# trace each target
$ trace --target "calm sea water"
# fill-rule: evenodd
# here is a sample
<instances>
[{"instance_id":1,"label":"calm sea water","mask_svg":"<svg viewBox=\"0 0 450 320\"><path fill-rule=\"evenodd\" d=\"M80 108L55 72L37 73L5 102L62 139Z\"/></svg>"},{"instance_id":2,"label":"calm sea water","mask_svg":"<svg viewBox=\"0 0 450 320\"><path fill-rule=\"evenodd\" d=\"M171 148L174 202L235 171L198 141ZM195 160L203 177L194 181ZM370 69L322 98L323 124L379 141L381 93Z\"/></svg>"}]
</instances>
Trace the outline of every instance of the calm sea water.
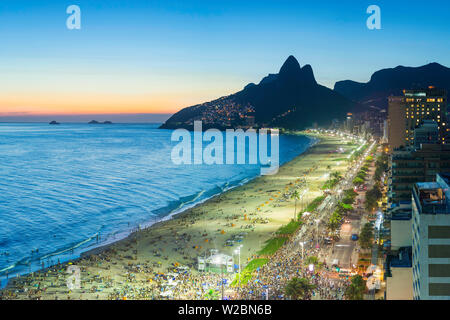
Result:
<instances>
[{"instance_id":1,"label":"calm sea water","mask_svg":"<svg viewBox=\"0 0 450 320\"><path fill-rule=\"evenodd\" d=\"M179 166L172 163L170 155L175 142L170 141L172 130L159 130L154 124L119 124L109 125L63 124L55 127L45 124L20 124L0 123L0 279L5 280L7 272L11 276L32 271L41 267L78 257L80 253L96 246L123 238L139 225L146 226L171 215L223 191L246 182L260 174L260 167L256 165L205 165ZM306 136L280 136L280 163L285 163L306 150L315 142Z\"/></svg>"}]
</instances>

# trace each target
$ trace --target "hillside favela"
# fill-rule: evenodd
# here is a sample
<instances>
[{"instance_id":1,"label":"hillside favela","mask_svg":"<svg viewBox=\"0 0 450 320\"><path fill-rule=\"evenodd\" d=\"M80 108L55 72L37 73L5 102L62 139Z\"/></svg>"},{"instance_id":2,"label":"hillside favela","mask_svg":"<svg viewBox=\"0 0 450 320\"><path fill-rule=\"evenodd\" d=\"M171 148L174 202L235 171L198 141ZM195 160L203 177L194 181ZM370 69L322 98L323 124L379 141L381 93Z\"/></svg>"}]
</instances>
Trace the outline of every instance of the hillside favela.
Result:
<instances>
[{"instance_id":1,"label":"hillside favela","mask_svg":"<svg viewBox=\"0 0 450 320\"><path fill-rule=\"evenodd\" d=\"M0 90L0 300L130 300L187 301L175 313L204 315L214 311L187 304L216 301L259 302L258 315L270 315L270 303L310 303L331 300L450 300L450 121L448 94L450 90L449 2L430 0L426 7L410 1L381 1L376 4L282 1L255 2L157 1L79 1L75 4L53 1L4 0L0 5L1 69Z\"/></svg>"}]
</instances>

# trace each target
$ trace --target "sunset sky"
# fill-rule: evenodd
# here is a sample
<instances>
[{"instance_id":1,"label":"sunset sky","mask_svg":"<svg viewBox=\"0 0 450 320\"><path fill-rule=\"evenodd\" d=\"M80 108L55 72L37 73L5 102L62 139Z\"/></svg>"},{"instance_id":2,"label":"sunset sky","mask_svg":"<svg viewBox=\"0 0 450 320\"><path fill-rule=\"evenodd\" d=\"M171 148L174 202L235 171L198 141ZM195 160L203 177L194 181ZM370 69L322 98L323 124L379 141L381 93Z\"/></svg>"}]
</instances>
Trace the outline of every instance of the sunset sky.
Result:
<instances>
[{"instance_id":1,"label":"sunset sky","mask_svg":"<svg viewBox=\"0 0 450 320\"><path fill-rule=\"evenodd\" d=\"M38 116L93 114L143 114L147 113L170 114L184 107L210 100L239 91L250 82L258 82L269 73L277 72L286 58L292 53L302 65L311 63L318 82L332 88L336 81L348 79L367 82L372 73L380 69L400 65L417 66L432 62L450 66L450 25L448 21L449 1L334 1L330 0L316 1L238 1L234 0L216 1L167 0L163 1L86 0L72 1L44 0L40 1L0 0L0 121L20 117L25 120ZM381 6L382 30L371 31L366 28L367 8L371 3ZM81 7L81 30L67 30L66 25L66 8L73 3Z\"/></svg>"}]
</instances>

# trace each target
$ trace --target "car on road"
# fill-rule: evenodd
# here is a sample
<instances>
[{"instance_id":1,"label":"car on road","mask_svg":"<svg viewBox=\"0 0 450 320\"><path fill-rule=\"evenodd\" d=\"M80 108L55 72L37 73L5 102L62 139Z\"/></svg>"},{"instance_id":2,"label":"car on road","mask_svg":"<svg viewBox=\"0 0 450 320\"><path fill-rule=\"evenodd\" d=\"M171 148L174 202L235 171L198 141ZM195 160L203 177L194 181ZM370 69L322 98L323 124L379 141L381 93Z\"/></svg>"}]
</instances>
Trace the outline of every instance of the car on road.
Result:
<instances>
[{"instance_id":1,"label":"car on road","mask_svg":"<svg viewBox=\"0 0 450 320\"><path fill-rule=\"evenodd\" d=\"M353 241L357 241L359 238L357 234L352 234L351 239Z\"/></svg>"}]
</instances>

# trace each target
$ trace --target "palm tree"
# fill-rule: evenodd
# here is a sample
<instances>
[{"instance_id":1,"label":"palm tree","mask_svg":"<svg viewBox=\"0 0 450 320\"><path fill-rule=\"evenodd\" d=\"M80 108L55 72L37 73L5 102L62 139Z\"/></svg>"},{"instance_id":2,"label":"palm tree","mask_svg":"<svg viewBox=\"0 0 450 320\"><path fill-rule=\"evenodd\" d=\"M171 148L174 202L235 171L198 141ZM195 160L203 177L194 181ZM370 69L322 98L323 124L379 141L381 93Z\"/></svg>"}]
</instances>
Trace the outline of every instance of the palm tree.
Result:
<instances>
[{"instance_id":1,"label":"palm tree","mask_svg":"<svg viewBox=\"0 0 450 320\"><path fill-rule=\"evenodd\" d=\"M330 231L334 232L339 228L341 224L342 217L336 210L331 216L328 223L328 227L330 230Z\"/></svg>"},{"instance_id":2,"label":"palm tree","mask_svg":"<svg viewBox=\"0 0 450 320\"><path fill-rule=\"evenodd\" d=\"M297 200L301 199L300 198L300 195L298 191L296 190L292 193L291 198L291 199L295 199L295 204L294 217L294 221L296 221L297 215L296 210Z\"/></svg>"},{"instance_id":3,"label":"palm tree","mask_svg":"<svg viewBox=\"0 0 450 320\"><path fill-rule=\"evenodd\" d=\"M315 287L314 285L310 284L308 280L305 278L299 278L295 277L289 281L286 285L285 290L286 295L292 299L295 300L310 298L311 292Z\"/></svg>"},{"instance_id":4,"label":"palm tree","mask_svg":"<svg viewBox=\"0 0 450 320\"><path fill-rule=\"evenodd\" d=\"M359 238L359 243L362 249L368 249L372 247L372 243L374 236L373 232L373 228L370 223L366 223L363 227L360 233Z\"/></svg>"},{"instance_id":5,"label":"palm tree","mask_svg":"<svg viewBox=\"0 0 450 320\"><path fill-rule=\"evenodd\" d=\"M334 171L331 175L333 178L337 180L341 180L342 178L342 176L340 172L336 171Z\"/></svg>"},{"instance_id":6,"label":"palm tree","mask_svg":"<svg viewBox=\"0 0 450 320\"><path fill-rule=\"evenodd\" d=\"M366 290L366 281L359 275L357 275L352 278L351 283L347 288L345 292L345 295L346 299L351 300L363 300L364 298L364 293Z\"/></svg>"}]
</instances>

